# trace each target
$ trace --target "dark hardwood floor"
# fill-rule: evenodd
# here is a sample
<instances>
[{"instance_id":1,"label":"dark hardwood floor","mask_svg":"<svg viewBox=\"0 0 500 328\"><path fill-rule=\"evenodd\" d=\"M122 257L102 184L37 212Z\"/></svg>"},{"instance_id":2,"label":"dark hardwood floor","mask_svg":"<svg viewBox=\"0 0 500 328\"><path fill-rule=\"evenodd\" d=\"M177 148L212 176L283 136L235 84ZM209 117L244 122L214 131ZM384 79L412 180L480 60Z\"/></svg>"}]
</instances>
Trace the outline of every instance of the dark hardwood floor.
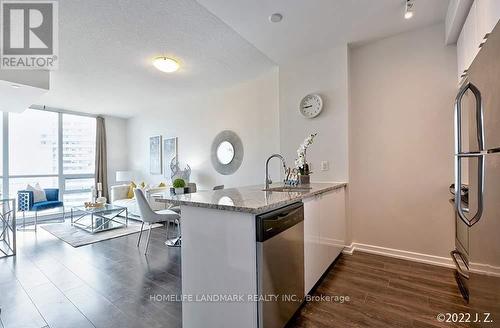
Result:
<instances>
[{"instance_id":1,"label":"dark hardwood floor","mask_svg":"<svg viewBox=\"0 0 500 328\"><path fill-rule=\"evenodd\" d=\"M336 262L333 269L329 271L314 292L313 296L349 296L350 301L342 303L325 301L321 302L310 302L304 305L296 319L291 323L291 327L307 328L356 327L478 327L471 324L442 323L437 320L437 315L441 313L464 313L470 310L463 300L454 278L454 273L451 269L365 253L357 252L352 255L342 255ZM491 323L485 327L499 327L497 323Z\"/></svg>"},{"instance_id":2,"label":"dark hardwood floor","mask_svg":"<svg viewBox=\"0 0 500 328\"><path fill-rule=\"evenodd\" d=\"M136 247L137 234L130 235L77 248L74 248L40 228L36 232L18 232L18 254L14 257L0 259L0 289L1 327L7 328L16 327L28 328L33 327L69 328L86 327L181 327L181 302L150 301L150 295L164 295L179 294L181 289L180 270L180 249L165 247L165 230L161 228L153 229L148 256Z\"/></svg>"},{"instance_id":3,"label":"dark hardwood floor","mask_svg":"<svg viewBox=\"0 0 500 328\"><path fill-rule=\"evenodd\" d=\"M179 302L155 301L150 299L150 295L165 295L180 294L181 286L180 273L180 248L165 248L165 229L153 229L149 255L145 256L136 248L137 234L131 235L77 248L73 248L42 229L37 232L18 232L18 253L16 257L0 259L0 327L53 327L73 328L82 327L181 327L181 306ZM314 292L314 296L348 296L350 300L343 303L327 301L312 301L304 305L299 314L289 326L304 328L387 327L461 327L457 325L439 323L435 317L440 312L468 312L455 283L452 270L428 265L363 253L341 256Z\"/></svg>"}]
</instances>

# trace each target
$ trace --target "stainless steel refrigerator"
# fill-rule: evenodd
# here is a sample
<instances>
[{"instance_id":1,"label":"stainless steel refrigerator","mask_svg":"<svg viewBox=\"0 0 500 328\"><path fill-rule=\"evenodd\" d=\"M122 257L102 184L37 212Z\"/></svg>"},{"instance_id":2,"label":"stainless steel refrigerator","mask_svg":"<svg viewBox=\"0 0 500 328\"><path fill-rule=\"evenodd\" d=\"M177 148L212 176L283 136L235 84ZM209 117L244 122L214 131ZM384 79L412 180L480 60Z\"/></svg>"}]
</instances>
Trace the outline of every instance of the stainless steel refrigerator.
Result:
<instances>
[{"instance_id":1,"label":"stainless steel refrigerator","mask_svg":"<svg viewBox=\"0 0 500 328\"><path fill-rule=\"evenodd\" d=\"M482 48L467 72L467 76L458 93L455 104L455 196L454 200L456 232L456 244L451 256L456 266L456 279L472 313L477 314L479 320L486 320L487 313L491 313L488 318L495 323L478 322L475 326L495 327L500 326L500 23L488 37ZM468 185L468 193L464 191Z\"/></svg>"}]
</instances>

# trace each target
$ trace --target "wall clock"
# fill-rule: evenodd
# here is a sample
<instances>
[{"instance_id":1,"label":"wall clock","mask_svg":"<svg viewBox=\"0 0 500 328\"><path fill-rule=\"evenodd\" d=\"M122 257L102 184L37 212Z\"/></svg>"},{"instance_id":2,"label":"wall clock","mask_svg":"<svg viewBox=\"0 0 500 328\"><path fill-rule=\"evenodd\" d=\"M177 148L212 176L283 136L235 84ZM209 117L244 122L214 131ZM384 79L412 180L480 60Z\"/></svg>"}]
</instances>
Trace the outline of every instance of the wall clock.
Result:
<instances>
[{"instance_id":1,"label":"wall clock","mask_svg":"<svg viewBox=\"0 0 500 328\"><path fill-rule=\"evenodd\" d=\"M302 115L306 118L313 118L319 115L321 112L323 108L323 102L321 96L317 94L309 94L304 97L301 101L299 106L299 110Z\"/></svg>"}]
</instances>

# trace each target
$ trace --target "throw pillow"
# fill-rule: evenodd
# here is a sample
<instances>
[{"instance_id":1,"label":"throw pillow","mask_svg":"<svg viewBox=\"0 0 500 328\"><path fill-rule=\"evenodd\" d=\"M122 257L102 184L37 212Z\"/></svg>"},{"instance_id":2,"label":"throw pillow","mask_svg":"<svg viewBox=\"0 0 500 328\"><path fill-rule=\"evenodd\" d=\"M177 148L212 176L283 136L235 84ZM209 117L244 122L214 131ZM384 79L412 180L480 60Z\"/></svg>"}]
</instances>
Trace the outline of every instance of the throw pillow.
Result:
<instances>
[{"instance_id":1,"label":"throw pillow","mask_svg":"<svg viewBox=\"0 0 500 328\"><path fill-rule=\"evenodd\" d=\"M36 203L40 202L47 201L46 195L44 190L42 189L38 183L34 187L29 184L27 185L26 190L34 192L33 193L33 202Z\"/></svg>"},{"instance_id":2,"label":"throw pillow","mask_svg":"<svg viewBox=\"0 0 500 328\"><path fill-rule=\"evenodd\" d=\"M163 187L166 187L166 184L163 182L162 182L157 186L161 188Z\"/></svg>"},{"instance_id":3,"label":"throw pillow","mask_svg":"<svg viewBox=\"0 0 500 328\"><path fill-rule=\"evenodd\" d=\"M149 197L147 195L149 191L150 190L149 185L144 185L146 184L142 183L136 186L135 190L141 190L145 197ZM135 198L135 193L134 195L134 200Z\"/></svg>"},{"instance_id":4,"label":"throw pillow","mask_svg":"<svg viewBox=\"0 0 500 328\"><path fill-rule=\"evenodd\" d=\"M130 199L134 198L134 189L138 186L133 182L131 182L129 186L128 192L127 194L127 198Z\"/></svg>"}]
</instances>

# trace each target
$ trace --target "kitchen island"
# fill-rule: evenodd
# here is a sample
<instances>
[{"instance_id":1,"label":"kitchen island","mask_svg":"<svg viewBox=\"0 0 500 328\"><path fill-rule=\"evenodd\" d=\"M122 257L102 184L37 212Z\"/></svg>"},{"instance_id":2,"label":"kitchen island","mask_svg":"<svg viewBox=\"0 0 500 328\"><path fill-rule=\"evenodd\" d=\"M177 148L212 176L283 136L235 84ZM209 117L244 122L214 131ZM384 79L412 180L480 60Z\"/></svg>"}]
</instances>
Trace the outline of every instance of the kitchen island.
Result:
<instances>
[{"instance_id":1,"label":"kitchen island","mask_svg":"<svg viewBox=\"0 0 500 328\"><path fill-rule=\"evenodd\" d=\"M162 202L181 206L182 242L181 258L182 268L182 319L184 328L206 327L211 328L227 327L258 328L257 303L257 287L256 216L300 201L304 202L304 255L305 291L306 295L342 250L345 245L346 226L345 221L345 183L312 183L302 190L282 192L274 191L263 191L264 186L253 186L210 191L201 191L196 193L176 196L166 194L155 200Z\"/></svg>"}]
</instances>

